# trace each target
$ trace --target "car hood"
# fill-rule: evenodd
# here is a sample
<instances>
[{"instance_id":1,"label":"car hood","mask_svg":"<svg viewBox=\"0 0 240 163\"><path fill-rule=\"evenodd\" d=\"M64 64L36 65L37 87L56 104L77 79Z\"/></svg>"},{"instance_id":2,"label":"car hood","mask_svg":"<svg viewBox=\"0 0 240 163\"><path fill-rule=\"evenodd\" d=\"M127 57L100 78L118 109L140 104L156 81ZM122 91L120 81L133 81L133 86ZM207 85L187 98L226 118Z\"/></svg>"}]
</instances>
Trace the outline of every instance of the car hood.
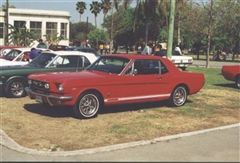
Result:
<instances>
[{"instance_id":1,"label":"car hood","mask_svg":"<svg viewBox=\"0 0 240 163\"><path fill-rule=\"evenodd\" d=\"M50 82L59 83L64 83L68 82L71 83L75 81L81 81L81 84L84 80L85 81L88 83L94 82L95 83L99 81L107 80L106 77L107 75L108 77L107 73L104 73L96 71L91 71L83 70L85 71L77 72L61 72L43 73L29 75L29 79L42 81L50 83Z\"/></svg>"}]
</instances>

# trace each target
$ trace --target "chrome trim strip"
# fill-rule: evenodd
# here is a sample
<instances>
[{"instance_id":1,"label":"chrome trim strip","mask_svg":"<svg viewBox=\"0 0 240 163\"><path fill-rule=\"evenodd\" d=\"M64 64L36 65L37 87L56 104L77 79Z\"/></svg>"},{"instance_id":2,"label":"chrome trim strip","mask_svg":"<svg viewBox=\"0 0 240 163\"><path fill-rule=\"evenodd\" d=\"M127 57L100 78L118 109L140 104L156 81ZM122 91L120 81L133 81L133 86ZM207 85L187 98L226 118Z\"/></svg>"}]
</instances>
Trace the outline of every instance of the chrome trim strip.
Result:
<instances>
[{"instance_id":1,"label":"chrome trim strip","mask_svg":"<svg viewBox=\"0 0 240 163\"><path fill-rule=\"evenodd\" d=\"M39 96L46 97L49 104L52 105L54 105L50 102L49 98L52 98L60 100L71 100L72 98L72 96L59 96L49 95L38 93L33 91L28 87L26 87L25 90L29 96L29 94L31 94L35 95L36 97L36 95Z\"/></svg>"},{"instance_id":2,"label":"chrome trim strip","mask_svg":"<svg viewBox=\"0 0 240 163\"><path fill-rule=\"evenodd\" d=\"M119 101L134 100L139 100L144 99L155 98L166 97L170 97L171 94L158 94L160 95L155 95L141 96L127 97L119 98L113 99L115 98L109 99L105 99L104 102L115 101Z\"/></svg>"}]
</instances>

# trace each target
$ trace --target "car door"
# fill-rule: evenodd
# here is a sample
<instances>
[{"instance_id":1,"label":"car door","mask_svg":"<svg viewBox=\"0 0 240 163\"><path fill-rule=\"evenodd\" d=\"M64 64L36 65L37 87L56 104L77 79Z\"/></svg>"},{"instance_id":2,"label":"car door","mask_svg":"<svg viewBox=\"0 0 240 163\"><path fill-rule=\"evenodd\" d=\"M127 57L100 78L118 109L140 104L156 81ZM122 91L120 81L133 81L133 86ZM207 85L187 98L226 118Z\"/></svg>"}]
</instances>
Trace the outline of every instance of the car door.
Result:
<instances>
[{"instance_id":1,"label":"car door","mask_svg":"<svg viewBox=\"0 0 240 163\"><path fill-rule=\"evenodd\" d=\"M162 63L158 60L135 60L134 62L124 74L118 77L119 81L120 84L114 88L114 94L112 91L112 99L109 99L117 102L120 101L139 101L153 99L161 99L168 98L170 95L168 91L168 82L169 76L167 72L166 66L162 65Z\"/></svg>"}]
</instances>

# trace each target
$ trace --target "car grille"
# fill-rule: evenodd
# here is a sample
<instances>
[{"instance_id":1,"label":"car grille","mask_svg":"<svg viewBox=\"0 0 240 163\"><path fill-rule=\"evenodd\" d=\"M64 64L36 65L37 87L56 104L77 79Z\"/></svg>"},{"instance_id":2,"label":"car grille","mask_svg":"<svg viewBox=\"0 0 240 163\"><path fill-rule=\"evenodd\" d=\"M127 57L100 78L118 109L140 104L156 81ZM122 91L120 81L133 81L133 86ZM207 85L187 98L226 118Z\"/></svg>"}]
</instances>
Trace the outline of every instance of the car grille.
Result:
<instances>
[{"instance_id":1,"label":"car grille","mask_svg":"<svg viewBox=\"0 0 240 163\"><path fill-rule=\"evenodd\" d=\"M40 93L50 92L49 91L49 89L45 88L45 86L44 85L48 83L46 82L39 81L35 80L32 80L32 84L30 86L31 89Z\"/></svg>"}]
</instances>

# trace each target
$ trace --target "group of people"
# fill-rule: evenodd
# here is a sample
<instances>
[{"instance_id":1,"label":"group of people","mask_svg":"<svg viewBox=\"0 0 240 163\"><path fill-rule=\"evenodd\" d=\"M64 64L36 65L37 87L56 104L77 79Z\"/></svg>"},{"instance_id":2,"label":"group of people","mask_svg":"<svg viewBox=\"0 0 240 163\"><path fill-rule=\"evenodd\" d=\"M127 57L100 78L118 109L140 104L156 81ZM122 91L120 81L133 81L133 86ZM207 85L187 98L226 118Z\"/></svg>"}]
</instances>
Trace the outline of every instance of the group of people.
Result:
<instances>
[{"instance_id":1,"label":"group of people","mask_svg":"<svg viewBox=\"0 0 240 163\"><path fill-rule=\"evenodd\" d=\"M161 43L159 43L153 44L149 42L150 43L148 43L144 46L139 44L137 47L137 52L138 54L149 55L163 56L166 56L167 55L167 51L166 48L163 48ZM175 54L173 55L183 55L179 45L177 45L174 49L173 53Z\"/></svg>"},{"instance_id":2,"label":"group of people","mask_svg":"<svg viewBox=\"0 0 240 163\"><path fill-rule=\"evenodd\" d=\"M108 43L100 43L99 46L100 53L101 55L104 54L109 54L110 52L110 44Z\"/></svg>"}]
</instances>

